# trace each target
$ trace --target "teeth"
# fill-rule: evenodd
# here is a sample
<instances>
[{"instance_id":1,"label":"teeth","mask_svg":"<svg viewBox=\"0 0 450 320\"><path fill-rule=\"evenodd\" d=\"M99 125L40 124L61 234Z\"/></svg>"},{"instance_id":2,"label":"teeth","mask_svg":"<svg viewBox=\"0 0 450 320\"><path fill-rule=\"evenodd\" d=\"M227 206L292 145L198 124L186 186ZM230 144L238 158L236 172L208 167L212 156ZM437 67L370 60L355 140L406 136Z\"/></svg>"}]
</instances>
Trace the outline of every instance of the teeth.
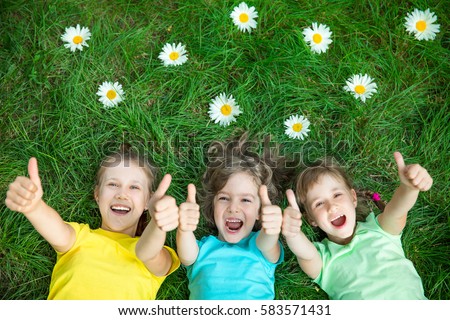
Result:
<instances>
[{"instance_id":1,"label":"teeth","mask_svg":"<svg viewBox=\"0 0 450 320\"><path fill-rule=\"evenodd\" d=\"M344 216L345 215L340 215L335 218L330 221L334 221Z\"/></svg>"},{"instance_id":2,"label":"teeth","mask_svg":"<svg viewBox=\"0 0 450 320\"><path fill-rule=\"evenodd\" d=\"M130 210L130 208L121 206L113 206L111 207L113 210L128 211Z\"/></svg>"},{"instance_id":3,"label":"teeth","mask_svg":"<svg viewBox=\"0 0 450 320\"><path fill-rule=\"evenodd\" d=\"M239 219L226 219L226 222L235 223L241 222L241 220Z\"/></svg>"}]
</instances>

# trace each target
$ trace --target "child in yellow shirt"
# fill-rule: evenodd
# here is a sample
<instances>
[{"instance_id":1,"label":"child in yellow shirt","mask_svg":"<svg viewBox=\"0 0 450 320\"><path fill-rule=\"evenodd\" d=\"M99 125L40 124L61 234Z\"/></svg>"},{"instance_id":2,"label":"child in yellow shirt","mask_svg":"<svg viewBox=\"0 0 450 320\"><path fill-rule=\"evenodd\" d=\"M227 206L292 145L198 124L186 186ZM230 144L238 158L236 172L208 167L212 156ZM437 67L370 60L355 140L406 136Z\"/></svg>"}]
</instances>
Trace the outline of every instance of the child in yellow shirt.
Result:
<instances>
[{"instance_id":1,"label":"child in yellow shirt","mask_svg":"<svg viewBox=\"0 0 450 320\"><path fill-rule=\"evenodd\" d=\"M94 194L102 219L101 228L92 230L88 225L71 222L65 222L57 212L42 200L43 192L36 158L30 158L28 166L29 178L20 176L10 185L5 202L9 209L23 213L36 229L57 252L57 261L53 271L48 299L155 299L157 292L165 277L177 269L180 263L174 250L164 245L167 232L175 229L178 225L178 208L174 198L165 194L171 184L171 176L167 174L160 183L156 191L152 194L152 188L156 169L126 146L121 151L108 156L102 163L98 172ZM146 227L147 211L150 211L151 219Z\"/></svg>"}]
</instances>

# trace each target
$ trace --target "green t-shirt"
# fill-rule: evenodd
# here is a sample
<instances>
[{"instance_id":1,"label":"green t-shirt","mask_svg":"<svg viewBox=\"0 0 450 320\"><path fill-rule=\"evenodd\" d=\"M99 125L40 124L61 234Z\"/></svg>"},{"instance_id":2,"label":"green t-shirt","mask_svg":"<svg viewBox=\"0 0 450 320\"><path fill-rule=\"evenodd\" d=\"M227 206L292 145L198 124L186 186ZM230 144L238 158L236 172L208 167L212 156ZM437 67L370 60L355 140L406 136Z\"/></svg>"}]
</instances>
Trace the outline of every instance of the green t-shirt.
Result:
<instances>
[{"instance_id":1,"label":"green t-shirt","mask_svg":"<svg viewBox=\"0 0 450 320\"><path fill-rule=\"evenodd\" d=\"M329 295L330 299L341 300L375 299L398 300L426 299L421 280L411 261L406 258L401 243L401 235L391 235L385 232L379 225L374 213L370 213L365 222L358 222L354 237L348 245L340 245L325 239L321 242L314 243L320 253L323 263L321 273L314 281Z\"/></svg>"}]
</instances>

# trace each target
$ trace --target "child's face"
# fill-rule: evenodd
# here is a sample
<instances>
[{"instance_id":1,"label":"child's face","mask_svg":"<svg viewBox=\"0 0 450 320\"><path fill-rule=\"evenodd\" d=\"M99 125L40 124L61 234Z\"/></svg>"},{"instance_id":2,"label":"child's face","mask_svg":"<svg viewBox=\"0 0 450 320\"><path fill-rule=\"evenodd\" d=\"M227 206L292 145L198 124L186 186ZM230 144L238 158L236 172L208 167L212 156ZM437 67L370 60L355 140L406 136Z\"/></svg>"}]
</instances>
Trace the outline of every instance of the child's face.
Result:
<instances>
[{"instance_id":1,"label":"child's face","mask_svg":"<svg viewBox=\"0 0 450 320\"><path fill-rule=\"evenodd\" d=\"M352 238L356 223L356 214L357 198L354 189L349 190L343 182L330 175L325 175L320 177L317 183L313 184L306 194L306 206L311 218L311 224L318 227L325 232L330 240L339 244L344 244L349 242Z\"/></svg>"},{"instance_id":2,"label":"child's face","mask_svg":"<svg viewBox=\"0 0 450 320\"><path fill-rule=\"evenodd\" d=\"M224 187L216 195L214 199L214 215L215 223L218 229L219 235L219 240L231 243L236 243L245 238L250 234L256 221L259 217L260 201L258 193L258 186L255 182L252 176L244 172L239 172L231 175Z\"/></svg>"},{"instance_id":3,"label":"child's face","mask_svg":"<svg viewBox=\"0 0 450 320\"><path fill-rule=\"evenodd\" d=\"M149 182L143 169L139 167L132 161L125 163L123 160L118 166L106 168L100 182L95 191L95 196L102 218L102 223L101 228L110 231L124 233L134 237L138 222L141 215L147 208L147 203L149 199Z\"/></svg>"}]
</instances>

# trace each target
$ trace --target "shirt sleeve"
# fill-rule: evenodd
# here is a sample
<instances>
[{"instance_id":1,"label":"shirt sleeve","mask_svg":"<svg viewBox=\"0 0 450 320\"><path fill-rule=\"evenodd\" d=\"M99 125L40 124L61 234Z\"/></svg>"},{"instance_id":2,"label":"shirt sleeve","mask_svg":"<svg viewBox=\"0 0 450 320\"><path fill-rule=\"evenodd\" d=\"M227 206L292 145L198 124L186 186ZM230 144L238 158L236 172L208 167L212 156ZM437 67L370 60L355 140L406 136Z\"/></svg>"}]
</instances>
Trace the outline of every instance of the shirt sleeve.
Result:
<instances>
[{"instance_id":1,"label":"shirt sleeve","mask_svg":"<svg viewBox=\"0 0 450 320\"><path fill-rule=\"evenodd\" d=\"M174 272L175 271L180 267L180 261L178 256L175 251L171 248L167 246L164 246L164 247L170 254L172 260L172 264L167 274L165 275L167 276Z\"/></svg>"},{"instance_id":2,"label":"shirt sleeve","mask_svg":"<svg viewBox=\"0 0 450 320\"><path fill-rule=\"evenodd\" d=\"M276 267L284 261L284 249L280 241L278 241L278 243L280 247L280 254L279 258L277 262L273 263L267 260L257 246L256 243L257 236L259 235L260 231L258 231L254 233L249 242L249 248L253 253L257 255L260 261L264 266L266 273L270 275Z\"/></svg>"},{"instance_id":3,"label":"shirt sleeve","mask_svg":"<svg viewBox=\"0 0 450 320\"><path fill-rule=\"evenodd\" d=\"M80 224L75 222L64 222L69 225L74 229L75 233L75 241L72 247L72 248L65 252L60 252L56 250L54 251L57 253L57 257L61 256L65 254L70 251L73 247L75 247L79 239L79 235L81 231L86 229L86 226L88 231L89 231L89 229L88 225L84 224Z\"/></svg>"}]
</instances>

